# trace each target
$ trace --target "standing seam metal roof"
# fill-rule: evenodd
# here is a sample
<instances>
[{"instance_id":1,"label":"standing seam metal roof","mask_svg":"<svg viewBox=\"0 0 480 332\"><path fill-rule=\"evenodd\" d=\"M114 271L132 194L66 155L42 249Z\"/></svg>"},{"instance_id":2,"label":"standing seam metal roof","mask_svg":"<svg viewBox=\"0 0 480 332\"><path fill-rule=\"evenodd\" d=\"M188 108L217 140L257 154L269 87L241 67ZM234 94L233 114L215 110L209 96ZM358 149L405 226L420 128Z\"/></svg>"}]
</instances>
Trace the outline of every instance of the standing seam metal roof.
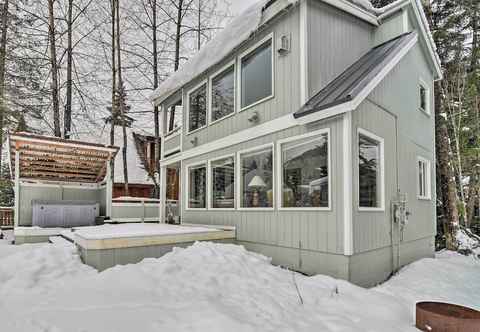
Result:
<instances>
[{"instance_id":1,"label":"standing seam metal roof","mask_svg":"<svg viewBox=\"0 0 480 332\"><path fill-rule=\"evenodd\" d=\"M294 113L294 117L298 118L339 105L353 100L377 75L410 41L416 37L416 32L410 32L401 35L379 45L373 48L364 55L309 100L301 109Z\"/></svg>"}]
</instances>

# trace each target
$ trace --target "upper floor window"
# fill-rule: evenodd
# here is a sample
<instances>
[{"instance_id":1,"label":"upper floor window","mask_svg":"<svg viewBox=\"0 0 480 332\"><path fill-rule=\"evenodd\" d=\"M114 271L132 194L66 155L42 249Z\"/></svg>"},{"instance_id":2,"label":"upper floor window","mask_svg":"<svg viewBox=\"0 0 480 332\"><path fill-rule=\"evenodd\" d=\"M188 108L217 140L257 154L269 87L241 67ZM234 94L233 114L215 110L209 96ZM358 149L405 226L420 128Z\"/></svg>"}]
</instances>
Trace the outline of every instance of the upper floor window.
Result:
<instances>
[{"instance_id":1,"label":"upper floor window","mask_svg":"<svg viewBox=\"0 0 480 332\"><path fill-rule=\"evenodd\" d=\"M207 123L207 84L203 83L202 85L189 92L187 97L188 103L188 131L191 132L201 128L205 127Z\"/></svg>"},{"instance_id":2,"label":"upper floor window","mask_svg":"<svg viewBox=\"0 0 480 332\"><path fill-rule=\"evenodd\" d=\"M243 109L262 101L267 98L271 97L273 94L273 40L271 37L254 50L248 53L240 58L241 70L241 108Z\"/></svg>"},{"instance_id":3,"label":"upper floor window","mask_svg":"<svg viewBox=\"0 0 480 332\"><path fill-rule=\"evenodd\" d=\"M235 109L235 65L232 64L211 79L211 121L214 122L234 113Z\"/></svg>"},{"instance_id":4,"label":"upper floor window","mask_svg":"<svg viewBox=\"0 0 480 332\"><path fill-rule=\"evenodd\" d=\"M419 86L419 106L420 110L428 114L430 114L429 103L429 90L426 84L422 81L420 81Z\"/></svg>"},{"instance_id":5,"label":"upper floor window","mask_svg":"<svg viewBox=\"0 0 480 332\"><path fill-rule=\"evenodd\" d=\"M326 132L315 137L308 137L303 139L299 139L281 144L282 185L281 196L281 208L329 208L329 152L328 133Z\"/></svg>"},{"instance_id":6,"label":"upper floor window","mask_svg":"<svg viewBox=\"0 0 480 332\"><path fill-rule=\"evenodd\" d=\"M363 130L359 130L358 139L358 171L359 208L364 210L375 209L383 209L383 187L384 183L383 158L383 139L380 138Z\"/></svg>"},{"instance_id":7,"label":"upper floor window","mask_svg":"<svg viewBox=\"0 0 480 332\"><path fill-rule=\"evenodd\" d=\"M183 101L179 100L167 108L166 123L166 134L168 135L175 132L181 128L182 124L182 102Z\"/></svg>"},{"instance_id":8,"label":"upper floor window","mask_svg":"<svg viewBox=\"0 0 480 332\"><path fill-rule=\"evenodd\" d=\"M418 164L418 199L431 199L431 193L430 186L431 188L430 180L431 182L430 161L418 156L417 166Z\"/></svg>"}]
</instances>

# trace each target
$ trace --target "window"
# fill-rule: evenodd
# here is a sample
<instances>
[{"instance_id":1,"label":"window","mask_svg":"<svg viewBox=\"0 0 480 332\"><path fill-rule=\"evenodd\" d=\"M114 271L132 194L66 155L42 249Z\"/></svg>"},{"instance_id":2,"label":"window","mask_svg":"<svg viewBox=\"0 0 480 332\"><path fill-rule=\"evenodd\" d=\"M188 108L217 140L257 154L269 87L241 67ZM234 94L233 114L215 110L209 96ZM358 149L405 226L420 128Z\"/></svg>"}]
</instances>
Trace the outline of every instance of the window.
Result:
<instances>
[{"instance_id":1,"label":"window","mask_svg":"<svg viewBox=\"0 0 480 332\"><path fill-rule=\"evenodd\" d=\"M240 179L240 208L273 208L273 151L271 145L270 147L252 152L239 153Z\"/></svg>"},{"instance_id":2,"label":"window","mask_svg":"<svg viewBox=\"0 0 480 332\"><path fill-rule=\"evenodd\" d=\"M205 83L199 87L188 93L188 105L189 109L188 116L188 131L191 132L206 126L207 122L207 117L206 119L207 111L207 84Z\"/></svg>"},{"instance_id":3,"label":"window","mask_svg":"<svg viewBox=\"0 0 480 332\"><path fill-rule=\"evenodd\" d=\"M328 134L325 133L317 137L313 138L312 137L283 144L281 146L282 183L281 204L283 208L329 208L329 149Z\"/></svg>"},{"instance_id":4,"label":"window","mask_svg":"<svg viewBox=\"0 0 480 332\"><path fill-rule=\"evenodd\" d=\"M420 82L419 87L419 109L428 114L430 114L429 105L429 91L426 84L422 82Z\"/></svg>"},{"instance_id":5,"label":"window","mask_svg":"<svg viewBox=\"0 0 480 332\"><path fill-rule=\"evenodd\" d=\"M234 157L228 157L211 162L211 175L212 183L211 202L210 207L216 209L233 209L235 206L234 202L235 182L235 170Z\"/></svg>"},{"instance_id":6,"label":"window","mask_svg":"<svg viewBox=\"0 0 480 332\"><path fill-rule=\"evenodd\" d=\"M431 182L430 173L430 162L424 158L418 157L418 198L421 199L429 199L431 198L430 187L430 180Z\"/></svg>"},{"instance_id":7,"label":"window","mask_svg":"<svg viewBox=\"0 0 480 332\"><path fill-rule=\"evenodd\" d=\"M188 208L193 209L206 209L206 173L206 166L203 164L196 166L190 167L188 170Z\"/></svg>"},{"instance_id":8,"label":"window","mask_svg":"<svg viewBox=\"0 0 480 332\"><path fill-rule=\"evenodd\" d=\"M168 135L173 133L180 129L182 126L182 105L181 107L182 101L180 100L178 101L167 108L166 130L166 134Z\"/></svg>"},{"instance_id":9,"label":"window","mask_svg":"<svg viewBox=\"0 0 480 332\"><path fill-rule=\"evenodd\" d=\"M234 113L235 109L235 67L233 64L211 79L211 118L212 122L217 121L229 115Z\"/></svg>"},{"instance_id":10,"label":"window","mask_svg":"<svg viewBox=\"0 0 480 332\"><path fill-rule=\"evenodd\" d=\"M272 38L270 38L252 52L251 52L241 58L241 108L243 109L263 100L273 95L273 61Z\"/></svg>"},{"instance_id":11,"label":"window","mask_svg":"<svg viewBox=\"0 0 480 332\"><path fill-rule=\"evenodd\" d=\"M359 207L365 209L383 209L383 140L365 131L359 130L358 142L359 146L358 162L359 170Z\"/></svg>"}]
</instances>

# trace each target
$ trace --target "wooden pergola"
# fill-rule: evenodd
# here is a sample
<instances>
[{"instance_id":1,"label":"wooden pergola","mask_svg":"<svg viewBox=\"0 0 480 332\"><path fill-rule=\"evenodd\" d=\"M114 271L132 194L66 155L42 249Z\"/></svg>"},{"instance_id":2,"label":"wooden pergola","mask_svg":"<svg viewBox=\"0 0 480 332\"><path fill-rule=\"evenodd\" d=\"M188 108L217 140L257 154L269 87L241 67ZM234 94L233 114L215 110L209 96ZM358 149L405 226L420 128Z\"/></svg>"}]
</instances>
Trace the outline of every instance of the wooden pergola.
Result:
<instances>
[{"instance_id":1,"label":"wooden pergola","mask_svg":"<svg viewBox=\"0 0 480 332\"><path fill-rule=\"evenodd\" d=\"M107 146L99 144L68 140L54 137L43 136L22 132L9 135L9 141L11 173L15 178L26 179L41 181L48 181L78 183L101 183L105 178L109 167L109 163L115 156L119 149L118 147ZM17 173L16 168L20 171Z\"/></svg>"}]
</instances>

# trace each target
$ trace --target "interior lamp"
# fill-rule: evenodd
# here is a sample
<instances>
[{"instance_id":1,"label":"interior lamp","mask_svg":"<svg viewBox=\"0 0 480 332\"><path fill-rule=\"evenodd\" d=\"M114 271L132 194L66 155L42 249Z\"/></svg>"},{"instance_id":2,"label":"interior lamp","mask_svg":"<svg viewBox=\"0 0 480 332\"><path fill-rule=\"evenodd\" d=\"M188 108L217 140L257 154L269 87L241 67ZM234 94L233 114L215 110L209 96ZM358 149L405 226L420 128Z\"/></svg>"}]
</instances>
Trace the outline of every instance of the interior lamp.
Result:
<instances>
[{"instance_id":1,"label":"interior lamp","mask_svg":"<svg viewBox=\"0 0 480 332\"><path fill-rule=\"evenodd\" d=\"M252 179L248 185L248 187L254 189L253 195L252 206L255 207L259 207L260 203L259 198L259 189L264 188L268 187L267 186L264 180L259 175L255 175Z\"/></svg>"}]
</instances>

